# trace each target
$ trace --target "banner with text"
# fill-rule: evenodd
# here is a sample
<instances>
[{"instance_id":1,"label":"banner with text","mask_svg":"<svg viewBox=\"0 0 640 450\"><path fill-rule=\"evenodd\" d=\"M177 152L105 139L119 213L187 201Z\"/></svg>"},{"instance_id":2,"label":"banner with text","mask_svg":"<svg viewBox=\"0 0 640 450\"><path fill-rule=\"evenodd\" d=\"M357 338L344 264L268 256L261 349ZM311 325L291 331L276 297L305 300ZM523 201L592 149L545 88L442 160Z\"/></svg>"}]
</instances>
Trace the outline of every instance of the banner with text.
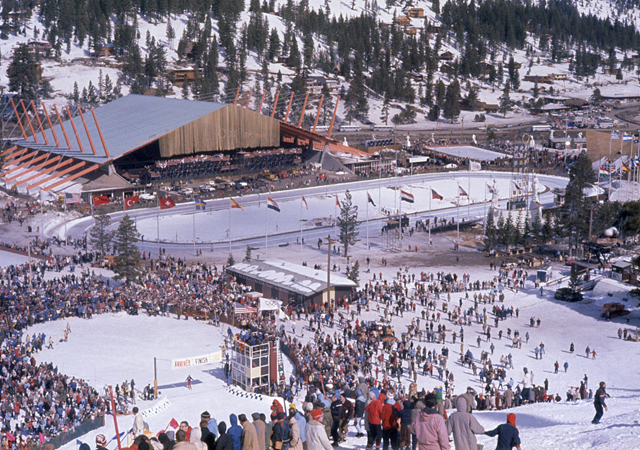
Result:
<instances>
[{"instance_id":1,"label":"banner with text","mask_svg":"<svg viewBox=\"0 0 640 450\"><path fill-rule=\"evenodd\" d=\"M217 351L219 352L215 352L203 355L191 357L180 359L176 359L172 360L172 369L176 369L193 367L203 365L204 365L222 361L222 351Z\"/></svg>"}]
</instances>

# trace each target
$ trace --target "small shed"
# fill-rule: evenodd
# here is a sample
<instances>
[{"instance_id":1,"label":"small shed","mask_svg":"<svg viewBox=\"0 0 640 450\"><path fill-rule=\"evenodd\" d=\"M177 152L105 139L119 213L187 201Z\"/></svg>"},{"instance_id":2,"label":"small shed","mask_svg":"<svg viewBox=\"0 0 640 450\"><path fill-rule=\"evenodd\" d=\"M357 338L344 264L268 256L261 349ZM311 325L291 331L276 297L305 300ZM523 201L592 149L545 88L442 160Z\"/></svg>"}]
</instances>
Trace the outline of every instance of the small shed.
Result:
<instances>
[{"instance_id":1,"label":"small shed","mask_svg":"<svg viewBox=\"0 0 640 450\"><path fill-rule=\"evenodd\" d=\"M612 271L611 278L612 278L618 281L625 282L629 282L632 270L632 264L626 261L617 262L612 264Z\"/></svg>"},{"instance_id":2,"label":"small shed","mask_svg":"<svg viewBox=\"0 0 640 450\"><path fill-rule=\"evenodd\" d=\"M543 265L545 266L540 266L537 271L537 278L542 282L547 282L551 280L552 276L552 269L551 265Z\"/></svg>"}]
</instances>

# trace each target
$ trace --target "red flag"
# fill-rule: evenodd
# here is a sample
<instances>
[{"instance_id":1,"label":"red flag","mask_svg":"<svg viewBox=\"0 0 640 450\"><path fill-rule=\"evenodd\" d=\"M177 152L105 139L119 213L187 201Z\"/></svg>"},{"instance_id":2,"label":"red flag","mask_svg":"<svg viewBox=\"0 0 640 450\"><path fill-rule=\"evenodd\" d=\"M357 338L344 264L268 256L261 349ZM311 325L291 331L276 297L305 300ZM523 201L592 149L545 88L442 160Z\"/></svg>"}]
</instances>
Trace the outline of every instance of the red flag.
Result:
<instances>
[{"instance_id":1,"label":"red flag","mask_svg":"<svg viewBox=\"0 0 640 450\"><path fill-rule=\"evenodd\" d=\"M159 199L160 209L168 209L176 206L174 201L170 198L169 197L165 198L161 198Z\"/></svg>"},{"instance_id":2,"label":"red flag","mask_svg":"<svg viewBox=\"0 0 640 450\"><path fill-rule=\"evenodd\" d=\"M431 189L432 193L432 199L443 200L443 197L435 191L436 190Z\"/></svg>"},{"instance_id":3,"label":"red flag","mask_svg":"<svg viewBox=\"0 0 640 450\"><path fill-rule=\"evenodd\" d=\"M308 206L306 199L305 200L304 196L302 196L302 203L303 201L305 205L307 210L309 209Z\"/></svg>"},{"instance_id":4,"label":"red flag","mask_svg":"<svg viewBox=\"0 0 640 450\"><path fill-rule=\"evenodd\" d=\"M93 199L93 203L95 207L100 206L104 204L109 204L110 202L108 196L104 195L96 196L94 194Z\"/></svg>"},{"instance_id":5,"label":"red flag","mask_svg":"<svg viewBox=\"0 0 640 450\"><path fill-rule=\"evenodd\" d=\"M179 424L175 418L172 418L171 422L170 422L169 426L173 428L178 428L179 426Z\"/></svg>"},{"instance_id":6,"label":"red flag","mask_svg":"<svg viewBox=\"0 0 640 450\"><path fill-rule=\"evenodd\" d=\"M133 205L139 201L139 196L135 195L134 196L128 197L125 198L125 205L126 209L128 209L133 206Z\"/></svg>"},{"instance_id":7,"label":"red flag","mask_svg":"<svg viewBox=\"0 0 640 450\"><path fill-rule=\"evenodd\" d=\"M337 194L336 196L336 206L341 208L341 205L339 201Z\"/></svg>"}]
</instances>

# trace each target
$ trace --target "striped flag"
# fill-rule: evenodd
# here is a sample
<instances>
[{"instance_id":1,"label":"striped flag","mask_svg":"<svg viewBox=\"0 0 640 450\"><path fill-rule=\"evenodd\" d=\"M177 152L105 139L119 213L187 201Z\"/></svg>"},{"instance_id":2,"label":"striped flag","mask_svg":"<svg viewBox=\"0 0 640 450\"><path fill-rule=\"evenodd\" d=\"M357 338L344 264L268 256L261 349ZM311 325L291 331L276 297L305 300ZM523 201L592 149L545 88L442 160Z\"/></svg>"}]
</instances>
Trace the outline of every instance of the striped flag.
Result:
<instances>
[{"instance_id":1,"label":"striped flag","mask_svg":"<svg viewBox=\"0 0 640 450\"><path fill-rule=\"evenodd\" d=\"M624 162L622 165L622 171L627 172L631 172L631 170Z\"/></svg>"},{"instance_id":2,"label":"striped flag","mask_svg":"<svg viewBox=\"0 0 640 450\"><path fill-rule=\"evenodd\" d=\"M619 138L619 134L616 132L612 132L611 135L611 140L618 140Z\"/></svg>"},{"instance_id":3,"label":"striped flag","mask_svg":"<svg viewBox=\"0 0 640 450\"><path fill-rule=\"evenodd\" d=\"M243 207L239 204L232 198L230 196L230 202L231 208L238 208L242 210L243 210Z\"/></svg>"},{"instance_id":4,"label":"striped flag","mask_svg":"<svg viewBox=\"0 0 640 450\"><path fill-rule=\"evenodd\" d=\"M304 196L302 196L302 202L304 203L307 210L309 209L307 202Z\"/></svg>"},{"instance_id":5,"label":"striped flag","mask_svg":"<svg viewBox=\"0 0 640 450\"><path fill-rule=\"evenodd\" d=\"M336 206L340 208L341 208L341 205L338 198L338 195L336 195Z\"/></svg>"},{"instance_id":6,"label":"striped flag","mask_svg":"<svg viewBox=\"0 0 640 450\"><path fill-rule=\"evenodd\" d=\"M65 200L66 204L71 204L82 203L82 199L81 194L77 193L65 193Z\"/></svg>"},{"instance_id":7,"label":"striped flag","mask_svg":"<svg viewBox=\"0 0 640 450\"><path fill-rule=\"evenodd\" d=\"M413 194L407 192L403 190L400 191L401 195L401 201L405 201L409 203L414 203L414 198Z\"/></svg>"},{"instance_id":8,"label":"striped flag","mask_svg":"<svg viewBox=\"0 0 640 450\"><path fill-rule=\"evenodd\" d=\"M602 167L600 167L599 170L599 175L604 176L609 176L610 174L608 170Z\"/></svg>"},{"instance_id":9,"label":"striped flag","mask_svg":"<svg viewBox=\"0 0 640 450\"><path fill-rule=\"evenodd\" d=\"M458 184L459 190L459 196L467 196L467 197L469 196L467 192L459 185Z\"/></svg>"},{"instance_id":10,"label":"striped flag","mask_svg":"<svg viewBox=\"0 0 640 450\"><path fill-rule=\"evenodd\" d=\"M267 207L276 211L276 212L280 212L279 204L269 197L267 197Z\"/></svg>"},{"instance_id":11,"label":"striped flag","mask_svg":"<svg viewBox=\"0 0 640 450\"><path fill-rule=\"evenodd\" d=\"M375 208L376 206L372 198L368 192L367 191L368 202L371 203Z\"/></svg>"},{"instance_id":12,"label":"striped flag","mask_svg":"<svg viewBox=\"0 0 640 450\"><path fill-rule=\"evenodd\" d=\"M631 135L623 134L622 139L623 142L632 142L633 140L633 135Z\"/></svg>"},{"instance_id":13,"label":"striped flag","mask_svg":"<svg viewBox=\"0 0 640 450\"><path fill-rule=\"evenodd\" d=\"M432 193L432 199L441 200L443 200L443 196L442 196L435 191L436 190L431 189Z\"/></svg>"},{"instance_id":14,"label":"striped flag","mask_svg":"<svg viewBox=\"0 0 640 450\"><path fill-rule=\"evenodd\" d=\"M257 309L250 306L245 305L238 302L235 302L235 306L234 310L235 314L247 314L256 313Z\"/></svg>"}]
</instances>

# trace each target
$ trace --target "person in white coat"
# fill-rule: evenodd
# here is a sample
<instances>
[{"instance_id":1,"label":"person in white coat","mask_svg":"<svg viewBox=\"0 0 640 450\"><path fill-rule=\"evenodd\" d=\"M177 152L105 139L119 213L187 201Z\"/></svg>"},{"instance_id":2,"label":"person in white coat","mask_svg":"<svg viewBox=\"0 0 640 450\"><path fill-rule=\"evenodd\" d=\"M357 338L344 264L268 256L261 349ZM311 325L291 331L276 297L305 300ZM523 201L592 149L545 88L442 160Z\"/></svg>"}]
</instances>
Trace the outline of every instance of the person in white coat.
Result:
<instances>
[{"instance_id":1,"label":"person in white coat","mask_svg":"<svg viewBox=\"0 0 640 450\"><path fill-rule=\"evenodd\" d=\"M327 435L323 422L323 410L315 409L310 412L310 418L306 428L307 446L308 450L333 450L333 447Z\"/></svg>"},{"instance_id":2,"label":"person in white coat","mask_svg":"<svg viewBox=\"0 0 640 450\"><path fill-rule=\"evenodd\" d=\"M477 420L474 415L468 412L467 398L461 395L457 397L455 404L457 411L450 415L446 422L448 435L453 433L454 442L456 450L477 450L478 447L475 435L484 433L484 429Z\"/></svg>"},{"instance_id":3,"label":"person in white coat","mask_svg":"<svg viewBox=\"0 0 640 450\"><path fill-rule=\"evenodd\" d=\"M133 431L134 438L139 436L143 434L145 429L144 422L142 415L139 411L138 407L134 407L132 411L135 415L134 419L132 433Z\"/></svg>"}]
</instances>

